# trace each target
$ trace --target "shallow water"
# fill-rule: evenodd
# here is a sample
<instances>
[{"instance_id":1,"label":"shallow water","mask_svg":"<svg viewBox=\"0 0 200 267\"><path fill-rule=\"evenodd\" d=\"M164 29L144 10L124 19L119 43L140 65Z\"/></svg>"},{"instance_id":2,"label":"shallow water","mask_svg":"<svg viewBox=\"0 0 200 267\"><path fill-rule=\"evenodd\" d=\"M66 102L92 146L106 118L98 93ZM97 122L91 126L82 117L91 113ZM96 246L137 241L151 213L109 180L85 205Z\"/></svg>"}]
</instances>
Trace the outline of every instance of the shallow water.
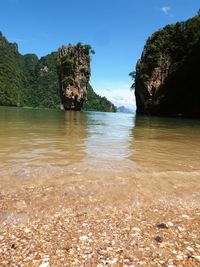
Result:
<instances>
[{"instance_id":1,"label":"shallow water","mask_svg":"<svg viewBox=\"0 0 200 267\"><path fill-rule=\"evenodd\" d=\"M14 189L31 183L41 185L46 184L50 181L55 183L61 179L72 179L76 175L81 180L97 173L115 175L120 173L121 177L143 177L144 183L152 185L156 183L157 189L164 180L169 182L165 186L177 183L177 179L181 180L185 187L186 182L194 187L198 184L200 177L200 151L199 147L200 141L200 122L196 120L190 120L167 118L147 117L143 116L139 117L131 114L89 112L70 112L47 110L40 110L13 108L0 108L0 169L1 189Z\"/></svg>"}]
</instances>

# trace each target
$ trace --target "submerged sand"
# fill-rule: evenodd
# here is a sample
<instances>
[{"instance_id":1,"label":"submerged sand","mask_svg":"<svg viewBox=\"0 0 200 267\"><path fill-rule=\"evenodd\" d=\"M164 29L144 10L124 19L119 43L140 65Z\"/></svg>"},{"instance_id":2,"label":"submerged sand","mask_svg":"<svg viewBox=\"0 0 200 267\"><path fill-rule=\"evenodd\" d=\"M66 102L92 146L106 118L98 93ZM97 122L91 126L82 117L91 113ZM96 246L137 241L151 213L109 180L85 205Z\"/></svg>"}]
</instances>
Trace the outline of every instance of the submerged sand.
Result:
<instances>
[{"instance_id":1,"label":"submerged sand","mask_svg":"<svg viewBox=\"0 0 200 267\"><path fill-rule=\"evenodd\" d=\"M200 216L198 174L197 172L190 173L172 172L159 173L135 171L128 168L122 171L117 170L112 172L95 168L90 168L82 166L70 167L66 175L40 183L27 178L20 186L11 188L12 178L10 178L10 189L7 182L1 189L0 200L0 266L38 266L42 267L55 266L164 266L200 266Z\"/></svg>"}]
</instances>

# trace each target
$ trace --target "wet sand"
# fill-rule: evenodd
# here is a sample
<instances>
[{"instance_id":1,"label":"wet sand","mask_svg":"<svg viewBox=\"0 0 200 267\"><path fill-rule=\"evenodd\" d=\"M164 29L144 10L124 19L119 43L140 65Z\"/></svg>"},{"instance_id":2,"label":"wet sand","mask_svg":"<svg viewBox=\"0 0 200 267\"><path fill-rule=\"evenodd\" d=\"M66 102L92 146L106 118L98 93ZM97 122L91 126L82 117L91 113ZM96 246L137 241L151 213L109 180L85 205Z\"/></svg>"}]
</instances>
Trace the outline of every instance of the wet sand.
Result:
<instances>
[{"instance_id":1,"label":"wet sand","mask_svg":"<svg viewBox=\"0 0 200 267\"><path fill-rule=\"evenodd\" d=\"M200 215L198 179L199 175L195 172L191 173L172 172L166 173L150 173L127 166L126 171L103 169L99 166L88 167L85 163L68 167L68 172L54 180L50 180L44 185L31 179L19 187L13 186L1 188L0 215L0 266L38 266L42 267L53 266L167 266L200 266Z\"/></svg>"}]
</instances>

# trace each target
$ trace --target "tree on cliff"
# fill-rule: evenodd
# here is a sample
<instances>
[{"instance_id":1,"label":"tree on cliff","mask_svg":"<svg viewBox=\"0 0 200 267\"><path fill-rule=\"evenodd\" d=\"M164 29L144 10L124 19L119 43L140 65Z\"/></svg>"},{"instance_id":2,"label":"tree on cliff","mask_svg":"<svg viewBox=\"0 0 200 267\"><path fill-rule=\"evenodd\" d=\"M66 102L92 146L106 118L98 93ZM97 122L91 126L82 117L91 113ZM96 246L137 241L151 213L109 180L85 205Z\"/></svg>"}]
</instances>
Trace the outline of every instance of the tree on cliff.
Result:
<instances>
[{"instance_id":1,"label":"tree on cliff","mask_svg":"<svg viewBox=\"0 0 200 267\"><path fill-rule=\"evenodd\" d=\"M131 91L135 89L135 81L136 75L136 71L133 71L129 73L129 75L132 79L134 82L131 87L131 89L130 87Z\"/></svg>"},{"instance_id":2,"label":"tree on cliff","mask_svg":"<svg viewBox=\"0 0 200 267\"><path fill-rule=\"evenodd\" d=\"M198 11L198 15L184 22L178 22L172 25L168 25L162 29L154 33L148 39L143 51L141 58L137 63L136 69L135 86L135 92L137 108L137 113L143 113L161 115L178 115L194 117L200 117L200 99L199 82L200 70L199 66L200 58L200 16Z\"/></svg>"}]
</instances>

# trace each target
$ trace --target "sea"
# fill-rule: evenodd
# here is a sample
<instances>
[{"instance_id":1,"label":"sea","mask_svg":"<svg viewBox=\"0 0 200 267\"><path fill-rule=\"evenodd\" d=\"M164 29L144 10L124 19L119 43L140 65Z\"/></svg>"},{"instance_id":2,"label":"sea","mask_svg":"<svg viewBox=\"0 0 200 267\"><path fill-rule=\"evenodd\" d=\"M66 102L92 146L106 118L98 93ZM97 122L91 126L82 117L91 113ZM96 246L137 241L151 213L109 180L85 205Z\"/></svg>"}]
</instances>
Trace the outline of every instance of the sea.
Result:
<instances>
[{"instance_id":1,"label":"sea","mask_svg":"<svg viewBox=\"0 0 200 267\"><path fill-rule=\"evenodd\" d=\"M41 186L76 180L93 178L98 179L107 175L108 179L123 179L131 179L139 181L140 186L148 196L153 196L159 191L177 194L178 191L181 197L184 192L189 198L193 193L197 194L200 178L200 121L196 120L179 118L169 118L146 116L138 116L134 114L96 112L80 112L53 110L0 107L0 191L14 191L27 186Z\"/></svg>"}]
</instances>

